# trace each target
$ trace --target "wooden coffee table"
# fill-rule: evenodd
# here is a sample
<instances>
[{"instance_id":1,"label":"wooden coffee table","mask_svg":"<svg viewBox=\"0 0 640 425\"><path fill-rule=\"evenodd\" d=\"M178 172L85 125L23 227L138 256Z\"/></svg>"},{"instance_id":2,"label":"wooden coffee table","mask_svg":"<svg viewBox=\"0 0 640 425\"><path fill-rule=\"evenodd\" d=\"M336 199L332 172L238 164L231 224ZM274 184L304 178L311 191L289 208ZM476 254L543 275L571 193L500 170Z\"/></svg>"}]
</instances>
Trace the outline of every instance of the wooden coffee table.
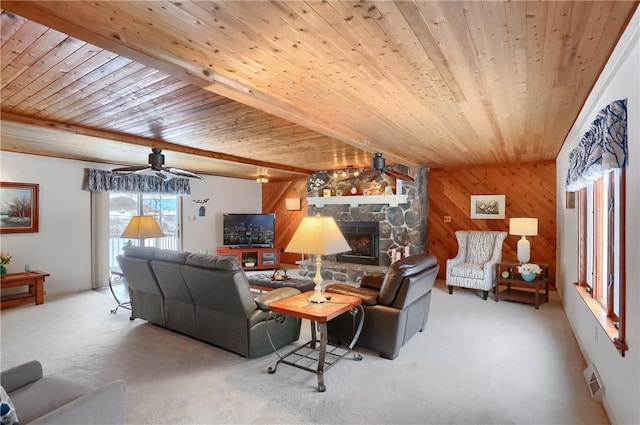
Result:
<instances>
[{"instance_id":1,"label":"wooden coffee table","mask_svg":"<svg viewBox=\"0 0 640 425\"><path fill-rule=\"evenodd\" d=\"M360 334L364 319L364 310L361 305L360 297L331 293L325 295L331 297L326 303L313 303L308 300L314 291L310 291L275 302L270 305L270 316L275 316L279 314L310 320L312 337L310 341L282 356L271 342L278 359L274 367L269 367L268 372L274 375L279 364L283 363L316 374L318 381L318 391L323 393L326 389L324 382L324 372L347 355L352 354L354 359L359 361L363 358L352 350ZM350 344L346 347L335 346L331 345L331 350L327 353L327 322L340 315L347 312L356 313L358 308L362 311L358 327ZM313 362L317 361L317 368L306 367L303 363L309 364L309 359ZM316 336L316 325L320 334L320 342ZM269 327L267 322L267 333L270 341ZM316 346L319 341L319 347Z\"/></svg>"}]
</instances>

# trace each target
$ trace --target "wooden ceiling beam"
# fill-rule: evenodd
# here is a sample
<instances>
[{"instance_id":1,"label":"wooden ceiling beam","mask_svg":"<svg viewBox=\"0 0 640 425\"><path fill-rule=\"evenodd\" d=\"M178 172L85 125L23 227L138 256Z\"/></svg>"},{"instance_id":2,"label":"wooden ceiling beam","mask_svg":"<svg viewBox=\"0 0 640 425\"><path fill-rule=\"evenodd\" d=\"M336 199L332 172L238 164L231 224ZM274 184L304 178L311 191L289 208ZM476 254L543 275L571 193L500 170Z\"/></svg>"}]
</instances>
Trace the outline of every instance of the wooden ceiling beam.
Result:
<instances>
[{"instance_id":1,"label":"wooden ceiling beam","mask_svg":"<svg viewBox=\"0 0 640 425\"><path fill-rule=\"evenodd\" d=\"M45 121L37 119L13 114L5 112L0 112L0 119L3 121L12 122L61 131L81 135L112 140L132 144L151 147L214 159L245 164L260 167L274 169L308 175L312 174L313 170L268 162L246 158L170 143L155 139L139 137L130 135L64 124L52 121Z\"/></svg>"}]
</instances>

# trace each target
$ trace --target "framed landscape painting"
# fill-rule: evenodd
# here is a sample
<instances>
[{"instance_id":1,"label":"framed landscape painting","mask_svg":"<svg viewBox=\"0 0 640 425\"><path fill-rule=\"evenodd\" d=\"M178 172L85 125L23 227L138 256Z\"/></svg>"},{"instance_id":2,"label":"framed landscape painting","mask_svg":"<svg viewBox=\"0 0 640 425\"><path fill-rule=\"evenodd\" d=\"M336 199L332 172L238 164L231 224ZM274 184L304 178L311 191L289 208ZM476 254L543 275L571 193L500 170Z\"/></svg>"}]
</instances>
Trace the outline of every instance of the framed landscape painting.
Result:
<instances>
[{"instance_id":1,"label":"framed landscape painting","mask_svg":"<svg viewBox=\"0 0 640 425\"><path fill-rule=\"evenodd\" d=\"M0 182L0 233L29 233L38 232L38 184L19 183L9 182Z\"/></svg>"},{"instance_id":2,"label":"framed landscape painting","mask_svg":"<svg viewBox=\"0 0 640 425\"><path fill-rule=\"evenodd\" d=\"M505 195L471 195L470 215L472 219L505 219Z\"/></svg>"}]
</instances>

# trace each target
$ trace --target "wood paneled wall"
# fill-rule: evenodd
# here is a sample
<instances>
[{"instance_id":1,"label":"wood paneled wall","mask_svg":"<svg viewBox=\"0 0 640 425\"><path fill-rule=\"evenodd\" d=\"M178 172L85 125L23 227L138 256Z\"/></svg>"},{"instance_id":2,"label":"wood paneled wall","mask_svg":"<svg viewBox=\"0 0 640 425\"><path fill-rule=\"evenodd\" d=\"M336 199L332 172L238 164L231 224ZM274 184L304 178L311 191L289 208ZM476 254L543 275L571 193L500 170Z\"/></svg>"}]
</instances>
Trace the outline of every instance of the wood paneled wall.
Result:
<instances>
[{"instance_id":1,"label":"wood paneled wall","mask_svg":"<svg viewBox=\"0 0 640 425\"><path fill-rule=\"evenodd\" d=\"M446 259L456 256L458 247L454 232L458 230L508 230L509 217L537 217L539 222L539 235L527 238L531 241L531 261L550 264L551 282L555 282L556 247L555 162L543 162L513 165L504 165L431 170L428 185L429 204L428 231L429 251L437 257L441 266L439 278L445 278ZM271 182L262 185L262 212L276 214L276 245L284 250L303 217L307 215L307 203L306 178L288 182ZM506 215L504 220L483 220L470 218L470 195L506 194ZM508 235L503 247L503 259L515 261L518 236ZM286 211L285 198L301 198L301 211ZM282 252L281 262L291 264L300 259L300 254ZM451 215L451 223L445 223L443 218Z\"/></svg>"},{"instance_id":2,"label":"wood paneled wall","mask_svg":"<svg viewBox=\"0 0 640 425\"><path fill-rule=\"evenodd\" d=\"M275 213L276 220L275 233L275 246L284 250L291 239L295 231L302 220L307 214L307 177L297 180L285 182L271 182L262 185L262 213ZM301 198L301 207L300 211L288 211L285 207L285 198ZM281 263L292 264L301 259L301 254L291 253L287 253L283 251L281 254Z\"/></svg>"},{"instance_id":3,"label":"wood paneled wall","mask_svg":"<svg viewBox=\"0 0 640 425\"><path fill-rule=\"evenodd\" d=\"M550 265L550 281L555 285L556 243L556 174L554 162L542 162L511 165L482 166L451 169L431 169L428 187L430 208L428 222L429 251L437 257L440 265L439 278L445 278L446 260L457 255L458 246L454 231L459 230L491 230L508 231L510 217L533 217L538 218L539 227L537 236L528 237L531 245L531 262L546 263ZM502 194L506 195L505 220L470 219L470 195ZM503 246L503 260L516 262L518 236L508 235ZM451 216L451 223L445 222L445 216Z\"/></svg>"}]
</instances>

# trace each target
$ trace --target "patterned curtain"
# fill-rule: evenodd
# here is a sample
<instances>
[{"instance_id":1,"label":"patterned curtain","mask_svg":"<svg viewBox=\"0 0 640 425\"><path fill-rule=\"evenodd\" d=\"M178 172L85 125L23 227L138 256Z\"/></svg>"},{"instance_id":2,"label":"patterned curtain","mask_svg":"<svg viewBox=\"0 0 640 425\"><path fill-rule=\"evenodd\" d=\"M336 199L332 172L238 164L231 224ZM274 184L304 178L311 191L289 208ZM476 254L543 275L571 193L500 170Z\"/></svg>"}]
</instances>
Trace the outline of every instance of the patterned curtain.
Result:
<instances>
[{"instance_id":1,"label":"patterned curtain","mask_svg":"<svg viewBox=\"0 0 640 425\"><path fill-rule=\"evenodd\" d=\"M175 178L164 180L156 176L143 175L137 174L120 175L109 171L93 169L87 169L87 174L86 189L92 192L114 191L121 192L149 193L173 194L190 196L191 192L188 178Z\"/></svg>"},{"instance_id":2,"label":"patterned curtain","mask_svg":"<svg viewBox=\"0 0 640 425\"><path fill-rule=\"evenodd\" d=\"M599 178L608 171L617 168L623 168L627 166L627 114L626 99L621 99L613 102L600 111L588 130L583 136L579 144L569 155L569 166L566 184L566 191L577 191Z\"/></svg>"}]
</instances>

